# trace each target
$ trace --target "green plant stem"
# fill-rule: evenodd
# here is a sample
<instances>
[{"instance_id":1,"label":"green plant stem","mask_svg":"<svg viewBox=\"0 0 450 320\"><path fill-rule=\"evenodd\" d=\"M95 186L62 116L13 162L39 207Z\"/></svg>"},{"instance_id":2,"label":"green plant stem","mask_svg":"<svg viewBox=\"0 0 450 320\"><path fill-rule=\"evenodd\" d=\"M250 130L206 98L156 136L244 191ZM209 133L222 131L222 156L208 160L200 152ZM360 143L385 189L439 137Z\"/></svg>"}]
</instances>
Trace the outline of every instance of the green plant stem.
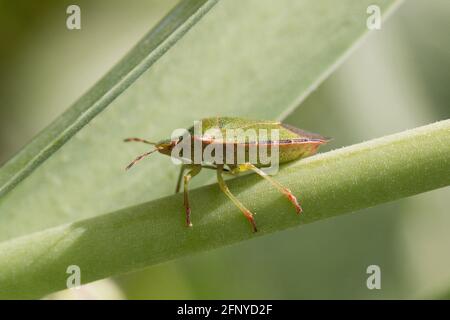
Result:
<instances>
[{"instance_id":1,"label":"green plant stem","mask_svg":"<svg viewBox=\"0 0 450 320\"><path fill-rule=\"evenodd\" d=\"M191 191L193 228L189 229L184 226L183 200L180 194L167 197L97 217L61 226L0 244L0 285L1 297L35 298L66 287L66 270L69 265L78 265L81 269L81 279L83 283L135 270L197 252L227 245L273 232L354 211L449 185L450 181L450 119L440 122L322 154L296 162L282 169L275 178L294 192L301 202L304 210L303 215L297 216L291 204L265 181L254 175L240 177L229 182L230 190L256 214L256 220L260 231L255 234L239 211L219 190L216 184Z\"/></svg>"},{"instance_id":2,"label":"green plant stem","mask_svg":"<svg viewBox=\"0 0 450 320\"><path fill-rule=\"evenodd\" d=\"M218 0L183 0L154 28L109 72L90 90L86 93L69 109L51 124L40 134L2 167L0 171L0 197L4 196L9 191L32 172L52 154L99 113L105 109L113 100L127 88L145 71L151 66L193 26Z\"/></svg>"}]
</instances>

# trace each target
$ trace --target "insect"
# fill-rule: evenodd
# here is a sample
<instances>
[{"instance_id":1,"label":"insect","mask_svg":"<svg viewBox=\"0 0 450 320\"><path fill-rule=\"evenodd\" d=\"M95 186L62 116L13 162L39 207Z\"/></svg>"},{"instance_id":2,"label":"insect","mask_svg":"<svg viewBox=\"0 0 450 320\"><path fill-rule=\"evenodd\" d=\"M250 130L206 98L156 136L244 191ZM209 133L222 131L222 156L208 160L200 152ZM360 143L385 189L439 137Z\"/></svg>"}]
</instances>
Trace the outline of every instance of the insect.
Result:
<instances>
[{"instance_id":1,"label":"insect","mask_svg":"<svg viewBox=\"0 0 450 320\"><path fill-rule=\"evenodd\" d=\"M283 123L274 121L251 120L233 117L213 117L199 120L201 131L196 133L194 126L188 129L189 136L173 139L167 139L156 143L140 138L130 138L123 140L127 142L134 141L153 145L154 149L139 156L125 168L129 169L140 160L157 151L163 155L173 156L174 147L183 142L191 142L194 146L196 142L203 152L209 145L218 148L231 148L233 157L228 157L222 162L207 163L202 157L196 164L194 157L194 152L185 157L185 153L181 153L180 157L183 161L177 183L176 194L180 189L182 181L184 182L184 204L186 215L186 225L191 227L191 210L189 202L189 181L200 172L202 168L216 170L219 187L232 202L239 208L250 223L254 232L258 231L252 212L245 207L231 192L223 178L223 173L235 175L251 170L269 182L285 196L294 205L297 215L301 213L302 209L297 199L290 190L282 185L266 173L263 169L266 165L261 163L259 157L256 162L237 162L236 151L241 146L248 157L250 149L258 151L263 147L278 146L278 163L284 163L299 159L315 154L319 146L329 141L329 139L314 133L310 133ZM278 136L277 140L262 139L257 136L247 138L243 140L237 140L235 133L230 136L228 132L234 130L251 130L255 132L277 130ZM222 133L221 137L206 135L212 130Z\"/></svg>"}]
</instances>

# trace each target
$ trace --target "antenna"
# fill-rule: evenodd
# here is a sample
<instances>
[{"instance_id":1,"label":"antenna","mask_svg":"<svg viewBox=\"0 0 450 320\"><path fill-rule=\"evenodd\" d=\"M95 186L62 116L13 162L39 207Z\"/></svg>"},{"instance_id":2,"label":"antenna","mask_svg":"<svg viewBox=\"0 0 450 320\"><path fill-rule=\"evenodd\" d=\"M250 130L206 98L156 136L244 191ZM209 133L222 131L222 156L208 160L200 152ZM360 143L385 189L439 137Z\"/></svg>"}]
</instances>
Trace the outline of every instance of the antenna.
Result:
<instances>
[{"instance_id":1,"label":"antenna","mask_svg":"<svg viewBox=\"0 0 450 320\"><path fill-rule=\"evenodd\" d=\"M158 143L151 142L147 140L139 138L128 138L123 140L125 141L123 142L141 142L152 145L156 145Z\"/></svg>"},{"instance_id":2,"label":"antenna","mask_svg":"<svg viewBox=\"0 0 450 320\"><path fill-rule=\"evenodd\" d=\"M129 164L126 168L126 170L130 169L133 165L149 155L155 152L156 151L160 150L158 149L154 149L139 156Z\"/></svg>"}]
</instances>

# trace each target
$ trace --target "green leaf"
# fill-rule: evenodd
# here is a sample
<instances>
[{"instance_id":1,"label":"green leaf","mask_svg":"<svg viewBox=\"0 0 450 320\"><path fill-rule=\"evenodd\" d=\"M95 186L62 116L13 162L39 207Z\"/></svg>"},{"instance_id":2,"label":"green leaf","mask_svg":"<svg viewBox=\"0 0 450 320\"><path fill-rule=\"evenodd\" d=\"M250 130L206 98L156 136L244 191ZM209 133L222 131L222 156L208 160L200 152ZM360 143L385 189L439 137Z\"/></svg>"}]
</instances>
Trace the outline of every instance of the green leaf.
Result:
<instances>
[{"instance_id":1,"label":"green leaf","mask_svg":"<svg viewBox=\"0 0 450 320\"><path fill-rule=\"evenodd\" d=\"M92 103L93 97L106 90L121 91L110 78L122 81L123 70L129 63L140 66L140 73L149 63L148 49L141 53L139 47L152 48L152 34L159 34L159 27L82 99L0 171L3 191L13 185L39 164L42 164L33 174L0 199L0 239L6 239L130 206L173 193L177 171L169 159L155 156L127 174L123 169L127 163L145 149L142 145L124 145L121 140L129 136L140 136L154 140L168 137L175 128L190 126L195 119L213 115L245 116L252 118L281 118L300 103L339 63L366 31L366 9L369 4L378 4L384 13L397 1L386 0L370 1L336 1L289 0L285 1L253 0L240 2L238 8L233 1L222 1L166 54L113 102L111 93L102 98L102 105ZM109 107L75 135L70 141L65 141L110 101ZM205 10L211 6L211 2L194 1L196 5L188 8L192 14L199 6ZM199 18L199 12L190 20L177 8L174 13L182 14L188 24ZM127 85L137 77L128 75ZM173 21L170 14L166 23ZM197 181L206 181L204 176ZM51 154L51 158L42 163ZM56 151L65 142L64 146Z\"/></svg>"},{"instance_id":2,"label":"green leaf","mask_svg":"<svg viewBox=\"0 0 450 320\"><path fill-rule=\"evenodd\" d=\"M181 2L150 32L106 75L88 92L83 96L66 112L48 127L0 170L0 198L4 195L30 174L51 155L58 150L61 146L104 109L119 95L126 89L144 72L152 65L172 46L215 4L219 0L187 0Z\"/></svg>"},{"instance_id":3,"label":"green leaf","mask_svg":"<svg viewBox=\"0 0 450 320\"><path fill-rule=\"evenodd\" d=\"M67 275L65 271L68 265L75 264L81 268L83 283L134 270L189 254L222 246L287 228L305 224L446 186L450 184L450 119L440 122L333 151L296 162L279 172L276 179L291 189L294 194L299 195L304 211L301 216L296 215L294 209L288 201L265 181L259 177L252 175L238 178L229 182L230 189L250 208L257 213L256 218L260 231L254 234L245 218L226 196L220 193L217 185L202 187L191 192L194 228L188 230L180 216L182 198L180 194L160 199L97 217L65 225L6 242L0 245L0 296L7 297L35 298L65 287Z\"/></svg>"}]
</instances>

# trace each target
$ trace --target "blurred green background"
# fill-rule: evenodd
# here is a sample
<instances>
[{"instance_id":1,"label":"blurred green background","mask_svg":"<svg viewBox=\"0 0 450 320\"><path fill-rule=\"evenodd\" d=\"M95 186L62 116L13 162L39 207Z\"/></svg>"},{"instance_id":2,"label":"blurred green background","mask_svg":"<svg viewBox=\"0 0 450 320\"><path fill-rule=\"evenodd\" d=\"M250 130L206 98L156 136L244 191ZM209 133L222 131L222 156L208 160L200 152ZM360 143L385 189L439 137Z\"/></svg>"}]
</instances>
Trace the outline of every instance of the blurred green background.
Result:
<instances>
[{"instance_id":1,"label":"blurred green background","mask_svg":"<svg viewBox=\"0 0 450 320\"><path fill-rule=\"evenodd\" d=\"M336 218L330 219L228 247L169 262L111 280L98 281L88 287L89 297L112 298L179 298L183 299L258 298L296 299L309 298L450 298L450 217L448 213L450 190L446 188ZM10 1L2 0L0 4L0 84L0 164L8 159L90 87L175 4L175 0L89 1L76 1L82 8L82 30L70 31L65 28L66 7L73 2L47 0L38 2L29 0ZM285 122L332 137L334 141L324 151L397 132L449 117L450 47L448 36L450 29L450 2L445 0L407 0L378 31L372 32L337 71L318 88ZM366 286L366 267L373 264L380 265L382 274L382 290L368 290ZM98 38L107 40L98 44Z\"/></svg>"}]
</instances>

